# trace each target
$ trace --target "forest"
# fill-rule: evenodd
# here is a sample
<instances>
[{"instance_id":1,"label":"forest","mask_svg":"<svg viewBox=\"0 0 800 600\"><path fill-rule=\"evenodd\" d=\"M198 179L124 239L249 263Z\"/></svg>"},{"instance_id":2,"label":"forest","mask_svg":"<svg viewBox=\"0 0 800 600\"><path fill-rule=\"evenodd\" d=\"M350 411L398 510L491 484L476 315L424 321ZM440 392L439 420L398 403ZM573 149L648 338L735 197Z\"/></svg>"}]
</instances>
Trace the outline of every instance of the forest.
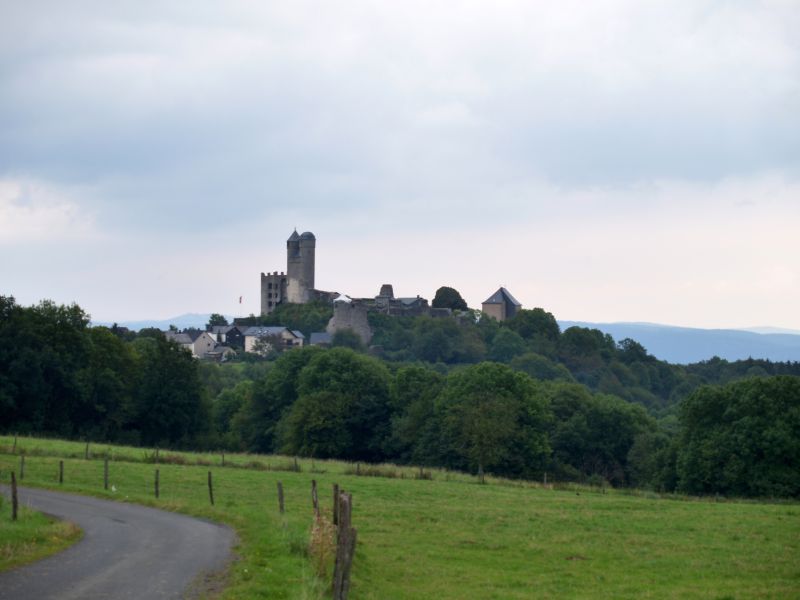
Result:
<instances>
[{"instance_id":1,"label":"forest","mask_svg":"<svg viewBox=\"0 0 800 600\"><path fill-rule=\"evenodd\" d=\"M717 358L691 365L673 365L655 358L633 339L617 341L596 330L573 327L561 332L553 315L540 308L520 311L513 319L499 323L467 310L448 318L370 316L374 335L370 349L353 336L337 335L332 348L305 347L263 357L247 356L226 364L200 362L154 329L133 333L122 328L91 327L89 316L78 305L62 306L46 300L28 308L18 305L13 297L0 297L0 431L183 449L220 449L443 467L512 478L564 480L654 489L658 491L752 497L800 497L800 363L777 363L761 360L729 362ZM330 307L312 304L285 306L259 321L277 323L308 332L323 329Z\"/></svg>"}]
</instances>

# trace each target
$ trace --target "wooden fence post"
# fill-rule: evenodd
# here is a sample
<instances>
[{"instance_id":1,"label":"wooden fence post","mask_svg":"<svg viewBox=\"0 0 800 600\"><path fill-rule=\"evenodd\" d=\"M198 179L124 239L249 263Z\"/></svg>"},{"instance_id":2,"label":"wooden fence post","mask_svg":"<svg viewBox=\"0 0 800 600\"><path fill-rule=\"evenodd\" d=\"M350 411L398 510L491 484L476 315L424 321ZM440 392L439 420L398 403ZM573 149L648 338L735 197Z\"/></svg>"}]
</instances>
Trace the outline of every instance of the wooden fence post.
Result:
<instances>
[{"instance_id":1,"label":"wooden fence post","mask_svg":"<svg viewBox=\"0 0 800 600\"><path fill-rule=\"evenodd\" d=\"M283 514L285 510L284 501L284 494L282 482L278 481L277 484L278 497L279 509L280 513Z\"/></svg>"},{"instance_id":2,"label":"wooden fence post","mask_svg":"<svg viewBox=\"0 0 800 600\"><path fill-rule=\"evenodd\" d=\"M339 496L340 492L338 483L333 483L333 525L338 525L339 501Z\"/></svg>"},{"instance_id":3,"label":"wooden fence post","mask_svg":"<svg viewBox=\"0 0 800 600\"><path fill-rule=\"evenodd\" d=\"M19 478L21 482L24 478L25 460L25 456L21 454L20 459L20 476Z\"/></svg>"},{"instance_id":4,"label":"wooden fence post","mask_svg":"<svg viewBox=\"0 0 800 600\"><path fill-rule=\"evenodd\" d=\"M225 456L224 451L221 455L221 466L224 467L225 467Z\"/></svg>"},{"instance_id":5,"label":"wooden fence post","mask_svg":"<svg viewBox=\"0 0 800 600\"><path fill-rule=\"evenodd\" d=\"M11 482L12 504L12 520L15 521L17 520L18 506L18 500L17 485L16 476L13 470L11 473Z\"/></svg>"},{"instance_id":6,"label":"wooden fence post","mask_svg":"<svg viewBox=\"0 0 800 600\"><path fill-rule=\"evenodd\" d=\"M60 459L59 464L59 473L58 482L59 484L63 484L64 467L64 461Z\"/></svg>"},{"instance_id":7,"label":"wooden fence post","mask_svg":"<svg viewBox=\"0 0 800 600\"><path fill-rule=\"evenodd\" d=\"M294 460L294 471L299 473L300 469L297 458L295 455Z\"/></svg>"},{"instance_id":8,"label":"wooden fence post","mask_svg":"<svg viewBox=\"0 0 800 600\"><path fill-rule=\"evenodd\" d=\"M109 466L109 459L107 454L104 459L104 490L108 490L109 484L108 486Z\"/></svg>"},{"instance_id":9,"label":"wooden fence post","mask_svg":"<svg viewBox=\"0 0 800 600\"><path fill-rule=\"evenodd\" d=\"M319 518L319 507L317 489L317 485L316 480L312 480L311 491L312 504L315 516Z\"/></svg>"},{"instance_id":10,"label":"wooden fence post","mask_svg":"<svg viewBox=\"0 0 800 600\"><path fill-rule=\"evenodd\" d=\"M155 472L154 486L155 496L158 500L159 496L159 469L156 469Z\"/></svg>"},{"instance_id":11,"label":"wooden fence post","mask_svg":"<svg viewBox=\"0 0 800 600\"><path fill-rule=\"evenodd\" d=\"M210 503L213 507L214 503L213 487L212 478L212 472L208 470L208 488Z\"/></svg>"},{"instance_id":12,"label":"wooden fence post","mask_svg":"<svg viewBox=\"0 0 800 600\"><path fill-rule=\"evenodd\" d=\"M12 454L14 454L16 453L17 441L17 435L15 432L14 438L12 450Z\"/></svg>"},{"instance_id":13,"label":"wooden fence post","mask_svg":"<svg viewBox=\"0 0 800 600\"><path fill-rule=\"evenodd\" d=\"M89 456L89 441L86 441L85 447L85 451L84 456L85 460L88 460Z\"/></svg>"},{"instance_id":14,"label":"wooden fence post","mask_svg":"<svg viewBox=\"0 0 800 600\"><path fill-rule=\"evenodd\" d=\"M155 464L158 464L159 462L159 449L157 446L155 449Z\"/></svg>"},{"instance_id":15,"label":"wooden fence post","mask_svg":"<svg viewBox=\"0 0 800 600\"><path fill-rule=\"evenodd\" d=\"M334 600L346 600L349 591L350 579L350 572L356 544L357 530L351 526L352 512L352 496L341 491L339 498L339 520L338 535L332 587Z\"/></svg>"}]
</instances>

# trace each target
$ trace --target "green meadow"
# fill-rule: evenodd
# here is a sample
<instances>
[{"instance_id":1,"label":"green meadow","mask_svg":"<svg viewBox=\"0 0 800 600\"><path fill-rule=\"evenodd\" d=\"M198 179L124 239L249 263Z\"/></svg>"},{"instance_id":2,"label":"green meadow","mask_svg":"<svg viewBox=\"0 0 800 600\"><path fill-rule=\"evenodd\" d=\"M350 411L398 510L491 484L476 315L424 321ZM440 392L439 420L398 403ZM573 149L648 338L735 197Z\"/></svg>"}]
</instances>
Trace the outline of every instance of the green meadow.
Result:
<instances>
[{"instance_id":1,"label":"green meadow","mask_svg":"<svg viewBox=\"0 0 800 600\"><path fill-rule=\"evenodd\" d=\"M223 455L160 451L157 465L154 450L91 445L87 460L83 443L20 437L13 455L13 437L0 436L0 479L7 483L11 469L19 472L20 452L26 457L23 484L146 504L229 523L238 533L237 557L228 574L224 598L318 598L327 595L328 580L318 575L307 549L313 518L310 495L311 479L317 480L323 509L330 508L332 484L336 483L354 495L353 525L358 529L358 544L352 575L351 599L416 598L459 599L468 598L800 598L800 506L796 504L698 499L568 485L547 486L488 478L482 486L470 475L434 470L419 478L419 469L389 465L374 466L302 459L294 472L294 458L246 455ZM10 502L2 505L0 532L5 549ZM284 483L287 513L278 513L276 482ZM110 455L109 491L103 490L103 454ZM31 527L23 546L48 545ZM215 505L209 505L207 471L213 473ZM154 469L160 471L160 498L154 499ZM58 485L58 460L64 460L64 484ZM16 565L13 555L0 568Z\"/></svg>"},{"instance_id":2,"label":"green meadow","mask_svg":"<svg viewBox=\"0 0 800 600\"><path fill-rule=\"evenodd\" d=\"M81 531L71 523L56 521L42 514L20 506L16 522L11 519L12 511L11 502L4 497L0 497L0 572L18 566L43 558L66 548L81 537Z\"/></svg>"}]
</instances>

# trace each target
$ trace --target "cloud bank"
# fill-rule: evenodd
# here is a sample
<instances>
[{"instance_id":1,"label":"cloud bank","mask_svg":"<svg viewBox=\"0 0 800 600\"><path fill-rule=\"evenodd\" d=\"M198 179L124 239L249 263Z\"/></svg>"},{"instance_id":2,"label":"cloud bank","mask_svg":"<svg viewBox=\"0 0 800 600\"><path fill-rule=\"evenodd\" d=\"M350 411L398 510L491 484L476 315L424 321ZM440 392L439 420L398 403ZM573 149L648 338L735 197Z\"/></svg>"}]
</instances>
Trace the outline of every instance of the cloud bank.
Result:
<instances>
[{"instance_id":1,"label":"cloud bank","mask_svg":"<svg viewBox=\"0 0 800 600\"><path fill-rule=\"evenodd\" d=\"M255 313L258 272L283 267L283 242L294 226L315 231L320 241L318 281L336 289L367 294L387 279L409 292L431 295L438 285L451 283L476 304L503 282L527 305L543 305L560 317L586 320L635 319L701 326L744 326L764 322L800 328L794 305L800 293L796 263L800 165L800 12L792 2L606 2L403 3L395 6L370 3L177 3L29 2L7 6L0 28L0 228L3 292L31 302L43 297L79 301L102 319L157 317L190 311L231 310L230 299L246 295Z\"/></svg>"}]
</instances>

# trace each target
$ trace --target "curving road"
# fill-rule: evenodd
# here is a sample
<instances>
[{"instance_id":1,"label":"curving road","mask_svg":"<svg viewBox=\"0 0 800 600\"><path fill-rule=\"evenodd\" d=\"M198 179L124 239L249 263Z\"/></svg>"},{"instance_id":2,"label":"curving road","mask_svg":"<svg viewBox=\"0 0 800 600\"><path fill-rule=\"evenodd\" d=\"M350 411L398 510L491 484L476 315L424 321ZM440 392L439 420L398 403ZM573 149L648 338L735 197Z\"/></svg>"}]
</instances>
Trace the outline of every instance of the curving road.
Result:
<instances>
[{"instance_id":1,"label":"curving road","mask_svg":"<svg viewBox=\"0 0 800 600\"><path fill-rule=\"evenodd\" d=\"M229 528L206 521L142 506L29 488L19 488L20 504L77 524L84 532L84 538L65 551L27 566L0 573L0 599L76 600L161 599L182 598L189 594L202 592L204 577L223 569L230 556L235 535Z\"/></svg>"}]
</instances>

